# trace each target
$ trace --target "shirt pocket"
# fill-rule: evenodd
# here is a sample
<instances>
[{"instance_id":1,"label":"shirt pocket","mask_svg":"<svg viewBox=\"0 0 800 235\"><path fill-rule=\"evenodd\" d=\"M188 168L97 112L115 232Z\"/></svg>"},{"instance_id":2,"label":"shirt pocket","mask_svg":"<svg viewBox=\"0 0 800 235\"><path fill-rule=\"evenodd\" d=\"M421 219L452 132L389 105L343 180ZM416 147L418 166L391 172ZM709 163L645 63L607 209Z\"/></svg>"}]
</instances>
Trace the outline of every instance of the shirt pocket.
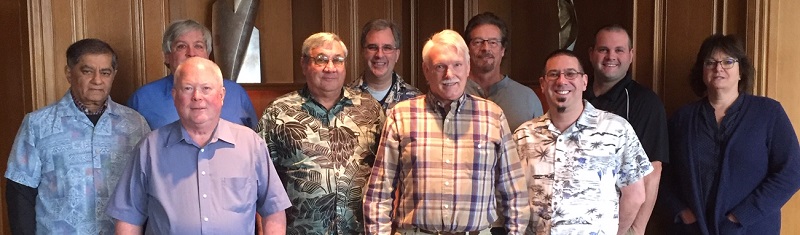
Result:
<instances>
[{"instance_id":1,"label":"shirt pocket","mask_svg":"<svg viewBox=\"0 0 800 235\"><path fill-rule=\"evenodd\" d=\"M253 187L255 183L253 179L240 177L231 177L229 178L222 178L223 192L221 192L221 197L219 202L223 205L225 209L238 213L243 213L253 206L255 201L255 195Z\"/></svg>"}]
</instances>

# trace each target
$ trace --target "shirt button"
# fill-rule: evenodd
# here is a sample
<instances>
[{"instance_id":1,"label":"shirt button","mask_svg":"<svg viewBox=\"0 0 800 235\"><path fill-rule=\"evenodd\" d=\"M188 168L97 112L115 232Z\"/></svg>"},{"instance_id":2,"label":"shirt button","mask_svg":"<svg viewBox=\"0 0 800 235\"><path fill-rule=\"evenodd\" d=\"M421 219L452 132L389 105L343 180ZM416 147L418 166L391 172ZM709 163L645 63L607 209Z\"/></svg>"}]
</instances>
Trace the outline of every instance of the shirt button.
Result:
<instances>
[{"instance_id":1,"label":"shirt button","mask_svg":"<svg viewBox=\"0 0 800 235\"><path fill-rule=\"evenodd\" d=\"M445 163L449 164L450 162L450 160L448 159L444 161L446 162Z\"/></svg>"},{"instance_id":2,"label":"shirt button","mask_svg":"<svg viewBox=\"0 0 800 235\"><path fill-rule=\"evenodd\" d=\"M206 175L206 173L207 172L203 171L202 170L201 175Z\"/></svg>"},{"instance_id":3,"label":"shirt button","mask_svg":"<svg viewBox=\"0 0 800 235\"><path fill-rule=\"evenodd\" d=\"M208 221L209 221L208 217L204 217L204 219L203 220L207 222Z\"/></svg>"},{"instance_id":4,"label":"shirt button","mask_svg":"<svg viewBox=\"0 0 800 235\"><path fill-rule=\"evenodd\" d=\"M443 208L448 209L449 207L449 205L445 204L444 203Z\"/></svg>"},{"instance_id":5,"label":"shirt button","mask_svg":"<svg viewBox=\"0 0 800 235\"><path fill-rule=\"evenodd\" d=\"M444 184L445 186L449 186L449 182L445 182Z\"/></svg>"},{"instance_id":6,"label":"shirt button","mask_svg":"<svg viewBox=\"0 0 800 235\"><path fill-rule=\"evenodd\" d=\"M204 149L201 149L200 152L204 152Z\"/></svg>"},{"instance_id":7,"label":"shirt button","mask_svg":"<svg viewBox=\"0 0 800 235\"><path fill-rule=\"evenodd\" d=\"M207 198L207 194L203 194L202 196L203 198Z\"/></svg>"}]
</instances>

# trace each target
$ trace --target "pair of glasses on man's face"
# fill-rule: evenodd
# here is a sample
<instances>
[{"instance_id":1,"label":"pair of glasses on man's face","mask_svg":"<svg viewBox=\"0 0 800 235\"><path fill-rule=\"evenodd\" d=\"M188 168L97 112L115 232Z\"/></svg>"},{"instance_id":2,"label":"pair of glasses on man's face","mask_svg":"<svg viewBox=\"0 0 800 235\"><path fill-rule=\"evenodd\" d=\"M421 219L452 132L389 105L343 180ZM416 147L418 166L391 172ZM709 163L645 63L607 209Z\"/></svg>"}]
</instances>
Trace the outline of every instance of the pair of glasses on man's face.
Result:
<instances>
[{"instance_id":1,"label":"pair of glasses on man's face","mask_svg":"<svg viewBox=\"0 0 800 235\"><path fill-rule=\"evenodd\" d=\"M313 57L309 57L309 58L315 65L324 67L331 63L336 67L340 67L344 65L345 61L345 57L341 56L334 56L331 58L326 55L322 54Z\"/></svg>"},{"instance_id":2,"label":"pair of glasses on man's face","mask_svg":"<svg viewBox=\"0 0 800 235\"><path fill-rule=\"evenodd\" d=\"M569 80L573 80L579 77L585 73L574 70L568 70L563 72L557 71L550 71L546 73L545 74L544 78L550 81L554 81L556 80L563 74L566 79Z\"/></svg>"},{"instance_id":3,"label":"pair of glasses on man's face","mask_svg":"<svg viewBox=\"0 0 800 235\"><path fill-rule=\"evenodd\" d=\"M365 45L366 50L372 53L376 53L380 50L382 50L384 54L393 54L398 48L391 45L385 45L381 46L374 44L370 44L366 46Z\"/></svg>"},{"instance_id":4,"label":"pair of glasses on man's face","mask_svg":"<svg viewBox=\"0 0 800 235\"><path fill-rule=\"evenodd\" d=\"M478 47L483 45L486 44L491 48L494 48L500 45L500 39L489 39L475 38L470 41L470 45L474 47Z\"/></svg>"},{"instance_id":5,"label":"pair of glasses on man's face","mask_svg":"<svg viewBox=\"0 0 800 235\"><path fill-rule=\"evenodd\" d=\"M712 69L716 68L717 64L721 65L723 69L731 69L736 62L738 62L738 59L728 58L729 59L719 60L721 61L713 60L705 60L703 64L706 69Z\"/></svg>"}]
</instances>

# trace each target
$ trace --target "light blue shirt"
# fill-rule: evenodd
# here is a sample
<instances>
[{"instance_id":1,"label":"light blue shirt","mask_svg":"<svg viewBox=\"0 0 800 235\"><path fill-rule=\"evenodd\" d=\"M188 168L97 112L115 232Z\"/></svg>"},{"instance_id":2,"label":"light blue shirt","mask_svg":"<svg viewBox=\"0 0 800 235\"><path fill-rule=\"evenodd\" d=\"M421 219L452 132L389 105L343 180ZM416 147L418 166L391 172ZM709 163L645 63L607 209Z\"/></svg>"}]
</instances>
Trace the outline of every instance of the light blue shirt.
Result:
<instances>
[{"instance_id":1,"label":"light blue shirt","mask_svg":"<svg viewBox=\"0 0 800 235\"><path fill-rule=\"evenodd\" d=\"M55 103L26 115L15 139L9 158L5 178L26 186L39 189L35 208L36 212L37 234L114 234L114 226L112 220L103 213L111 193L125 166L129 162L130 152L136 144L150 129L143 117L133 110L108 99L108 107L95 125L75 105L71 95L68 91L62 99Z\"/></svg>"},{"instance_id":2,"label":"light blue shirt","mask_svg":"<svg viewBox=\"0 0 800 235\"><path fill-rule=\"evenodd\" d=\"M205 147L198 147L178 121L151 132L139 145L133 156L132 162L123 174L106 211L111 217L136 225L141 225L147 220L146 234L253 234L255 225L255 213L266 216L292 206L269 157L266 142L250 129L221 119L209 142Z\"/></svg>"},{"instance_id":3,"label":"light blue shirt","mask_svg":"<svg viewBox=\"0 0 800 235\"><path fill-rule=\"evenodd\" d=\"M138 89L128 100L127 106L139 112L147 121L150 127L154 130L171 123L179 119L172 95L174 79L173 75L169 75L163 78L145 85ZM223 85L226 91L224 102L221 112L221 118L237 124L249 127L254 130L258 124L258 120L252 103L244 88L235 82L223 78Z\"/></svg>"}]
</instances>

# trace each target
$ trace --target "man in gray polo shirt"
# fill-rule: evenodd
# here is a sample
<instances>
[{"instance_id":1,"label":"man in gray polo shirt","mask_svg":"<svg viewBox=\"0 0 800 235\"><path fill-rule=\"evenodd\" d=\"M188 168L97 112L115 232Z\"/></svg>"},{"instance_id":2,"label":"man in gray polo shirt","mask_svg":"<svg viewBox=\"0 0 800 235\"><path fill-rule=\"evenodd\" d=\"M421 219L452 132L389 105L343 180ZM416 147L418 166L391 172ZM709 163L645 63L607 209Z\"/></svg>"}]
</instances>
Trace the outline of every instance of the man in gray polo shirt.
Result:
<instances>
[{"instance_id":1,"label":"man in gray polo shirt","mask_svg":"<svg viewBox=\"0 0 800 235\"><path fill-rule=\"evenodd\" d=\"M509 127L514 131L520 124L543 114L541 102L532 89L517 82L500 72L501 62L508 44L508 30L504 22L491 12L485 12L472 17L462 35L469 45L471 66L468 83L465 90L467 94L478 96L489 100L499 105L507 116Z\"/></svg>"}]
</instances>

